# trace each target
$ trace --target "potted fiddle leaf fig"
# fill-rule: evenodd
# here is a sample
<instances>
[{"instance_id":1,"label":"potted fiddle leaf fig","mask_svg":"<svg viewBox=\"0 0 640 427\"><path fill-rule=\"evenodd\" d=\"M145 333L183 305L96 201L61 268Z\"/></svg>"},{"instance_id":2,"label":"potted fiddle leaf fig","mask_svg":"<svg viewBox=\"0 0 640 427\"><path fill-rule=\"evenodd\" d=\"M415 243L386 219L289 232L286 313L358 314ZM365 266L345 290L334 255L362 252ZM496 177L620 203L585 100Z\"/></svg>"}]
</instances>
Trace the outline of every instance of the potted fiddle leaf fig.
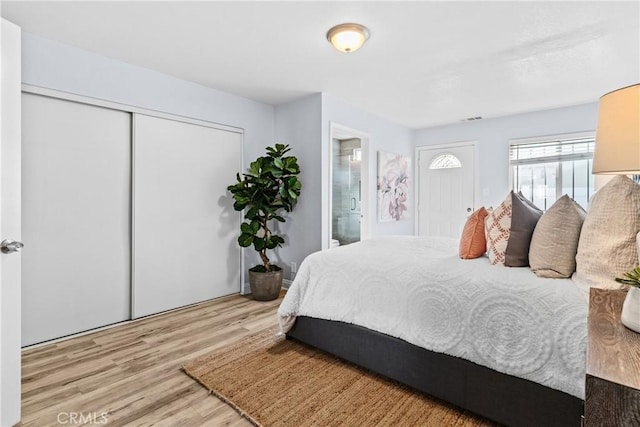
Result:
<instances>
[{"instance_id":1,"label":"potted fiddle leaf fig","mask_svg":"<svg viewBox=\"0 0 640 427\"><path fill-rule=\"evenodd\" d=\"M275 147L266 147L266 155L258 158L251 163L247 173L236 175L236 183L227 187L234 199L234 210L245 211L244 219L240 227L238 242L241 247L253 246L263 262L249 269L249 278L251 290L254 299L264 301L276 299L279 295L282 283L282 269L271 262L266 253L286 243L283 237L274 233L272 226L273 221L285 222L282 211L291 212L296 204L300 195L302 185L297 176L300 172L297 157L285 155L290 151L289 145L275 144Z\"/></svg>"}]
</instances>

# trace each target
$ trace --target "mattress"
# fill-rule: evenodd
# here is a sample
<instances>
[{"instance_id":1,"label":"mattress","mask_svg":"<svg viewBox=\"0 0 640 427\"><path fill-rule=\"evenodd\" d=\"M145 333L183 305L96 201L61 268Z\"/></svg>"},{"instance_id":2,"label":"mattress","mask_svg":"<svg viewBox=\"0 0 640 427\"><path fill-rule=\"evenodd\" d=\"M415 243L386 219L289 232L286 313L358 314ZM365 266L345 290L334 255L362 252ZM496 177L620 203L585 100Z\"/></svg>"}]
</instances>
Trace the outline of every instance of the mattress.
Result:
<instances>
[{"instance_id":1,"label":"mattress","mask_svg":"<svg viewBox=\"0 0 640 427\"><path fill-rule=\"evenodd\" d=\"M373 239L312 254L305 259L278 310L281 332L286 333L292 326L297 315L354 324L398 338L426 349L462 358L506 374L533 381L584 400L587 304L573 279L540 279L527 268L514 268L491 265L486 257L462 261L457 255L457 240L432 237L392 236Z\"/></svg>"}]
</instances>

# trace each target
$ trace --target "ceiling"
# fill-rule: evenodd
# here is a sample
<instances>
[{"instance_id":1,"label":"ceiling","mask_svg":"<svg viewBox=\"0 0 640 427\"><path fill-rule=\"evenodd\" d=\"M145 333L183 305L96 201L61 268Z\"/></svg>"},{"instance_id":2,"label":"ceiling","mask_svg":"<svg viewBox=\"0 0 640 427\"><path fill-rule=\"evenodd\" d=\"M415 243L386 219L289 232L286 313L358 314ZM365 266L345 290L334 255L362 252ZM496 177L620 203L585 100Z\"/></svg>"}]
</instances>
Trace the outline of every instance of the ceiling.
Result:
<instances>
[{"instance_id":1,"label":"ceiling","mask_svg":"<svg viewBox=\"0 0 640 427\"><path fill-rule=\"evenodd\" d=\"M604 92L640 82L640 2L604 2L582 1L560 2L396 2L307 2L218 2L151 2L147 1L109 2L18 2L2 1L2 16L22 27L24 31L268 104L279 105L311 93L328 92L357 107L414 129L455 122L468 117L493 117L596 101ZM362 49L349 55L334 50L325 38L327 29L341 22L357 22L369 27L372 36Z\"/></svg>"}]
</instances>

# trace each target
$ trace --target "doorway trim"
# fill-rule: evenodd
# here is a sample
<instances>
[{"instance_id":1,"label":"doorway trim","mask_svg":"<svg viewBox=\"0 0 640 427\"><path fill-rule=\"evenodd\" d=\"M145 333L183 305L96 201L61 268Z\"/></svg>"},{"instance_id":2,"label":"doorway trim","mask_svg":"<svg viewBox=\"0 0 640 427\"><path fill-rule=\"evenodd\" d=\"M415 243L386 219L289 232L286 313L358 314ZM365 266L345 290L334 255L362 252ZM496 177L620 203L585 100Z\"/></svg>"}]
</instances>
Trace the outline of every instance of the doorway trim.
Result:
<instances>
[{"instance_id":1,"label":"doorway trim","mask_svg":"<svg viewBox=\"0 0 640 427\"><path fill-rule=\"evenodd\" d=\"M328 143L328 150L329 156L327 164L328 172L328 196L326 212L328 213L327 235L323 236L322 246L322 250L329 249L332 237L333 179L333 168L332 164L333 152L333 139L348 139L355 138L360 139L362 156L361 163L361 213L360 240L368 239L371 235L370 208L370 155L369 151L371 137L370 134L349 127L335 122L329 121L330 125Z\"/></svg>"},{"instance_id":2,"label":"doorway trim","mask_svg":"<svg viewBox=\"0 0 640 427\"><path fill-rule=\"evenodd\" d=\"M414 163L415 176L414 209L414 235L419 235L419 214L420 202L419 198L420 190L420 172L419 168L420 162L420 153L424 151L435 150L439 149L443 150L468 146L472 146L474 155L474 195L473 210L477 209L480 198L479 173L479 158L478 145L476 140L468 140L448 143L419 146L415 148Z\"/></svg>"}]
</instances>

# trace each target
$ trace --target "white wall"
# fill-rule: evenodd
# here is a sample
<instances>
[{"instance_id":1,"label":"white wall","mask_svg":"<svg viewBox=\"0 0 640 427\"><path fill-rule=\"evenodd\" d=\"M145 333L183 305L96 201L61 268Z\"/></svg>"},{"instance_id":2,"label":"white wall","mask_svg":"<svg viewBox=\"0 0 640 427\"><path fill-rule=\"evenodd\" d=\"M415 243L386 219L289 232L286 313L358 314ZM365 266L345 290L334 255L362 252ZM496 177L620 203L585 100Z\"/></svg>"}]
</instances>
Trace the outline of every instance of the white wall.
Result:
<instances>
[{"instance_id":1,"label":"white wall","mask_svg":"<svg viewBox=\"0 0 640 427\"><path fill-rule=\"evenodd\" d=\"M238 127L244 129L244 164L248 167L248 162L261 154L266 146L272 144L274 137L274 107L147 69L129 64L24 32L22 39L22 83L153 110ZM252 251L245 251L248 266L251 262ZM234 176L229 176L229 184L234 183Z\"/></svg>"},{"instance_id":2,"label":"white wall","mask_svg":"<svg viewBox=\"0 0 640 427\"><path fill-rule=\"evenodd\" d=\"M399 221L379 223L377 217L377 154L379 150L406 155L413 159L414 149L411 130L405 127L352 106L331 94L323 93L322 98L322 207L322 242L329 242L329 223L331 219L328 212L330 178L328 174L330 135L330 123L333 122L359 131L370 135L369 158L369 170L361 173L368 173L369 181L369 196L368 209L370 221L371 237L385 235L410 235L414 233L413 209L414 201L410 199L406 219ZM411 170L411 186L415 188L415 171Z\"/></svg>"},{"instance_id":3,"label":"white wall","mask_svg":"<svg viewBox=\"0 0 640 427\"><path fill-rule=\"evenodd\" d=\"M509 140L521 138L544 136L595 130L597 123L597 102L575 106L489 119L461 123L430 128L414 131L414 140L416 147L464 141L478 141L480 205L495 206L503 200L510 189L509 184L508 153Z\"/></svg>"},{"instance_id":4,"label":"white wall","mask_svg":"<svg viewBox=\"0 0 640 427\"><path fill-rule=\"evenodd\" d=\"M245 148L250 152L256 152L257 148L273 139L273 126L274 110L272 106L247 99L147 69L108 58L100 55L27 33L23 33L23 83L49 88L173 114L239 127L245 130Z\"/></svg>"},{"instance_id":5,"label":"white wall","mask_svg":"<svg viewBox=\"0 0 640 427\"><path fill-rule=\"evenodd\" d=\"M321 214L322 210L321 197L321 179L322 173L320 160L322 143L321 124L321 108L322 98L320 94L316 94L276 107L275 114L275 141L281 143L290 145L292 149L290 155L295 155L298 159L301 171L299 178L302 183L302 189L299 201L291 215L285 216L287 223L279 224L277 230L283 234L286 242L285 246L276 251L276 258L279 265L284 268L284 279L291 279L291 262L301 263L306 256L321 249Z\"/></svg>"}]
</instances>

